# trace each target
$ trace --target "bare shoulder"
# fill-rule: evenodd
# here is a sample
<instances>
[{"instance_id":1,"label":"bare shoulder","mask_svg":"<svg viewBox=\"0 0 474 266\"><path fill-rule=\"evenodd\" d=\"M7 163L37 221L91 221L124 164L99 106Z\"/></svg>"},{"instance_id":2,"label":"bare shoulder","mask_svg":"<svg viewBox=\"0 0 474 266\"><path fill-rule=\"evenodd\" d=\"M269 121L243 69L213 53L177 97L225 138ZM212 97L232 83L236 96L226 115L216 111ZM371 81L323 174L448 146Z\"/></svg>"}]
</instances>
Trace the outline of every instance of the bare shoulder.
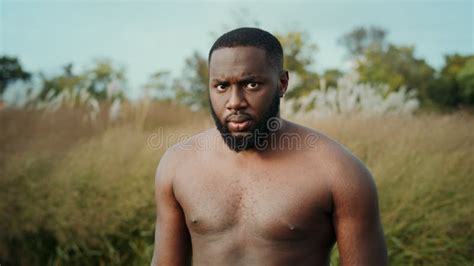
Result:
<instances>
[{"instance_id":1,"label":"bare shoulder","mask_svg":"<svg viewBox=\"0 0 474 266\"><path fill-rule=\"evenodd\" d=\"M162 156L158 165L156 178L167 178L172 179L176 174L177 168L183 168L186 164L194 162L197 158L203 158L204 154L208 153L214 149L217 141L215 141L216 136L213 129L210 129L181 140L167 149Z\"/></svg>"},{"instance_id":2,"label":"bare shoulder","mask_svg":"<svg viewBox=\"0 0 474 266\"><path fill-rule=\"evenodd\" d=\"M372 175L363 162L352 153L352 152L342 145L329 138L328 142L327 157L333 163L328 163L330 173L332 173L330 181L332 192L336 199L344 197L349 199L353 197L361 199L364 197L369 197L369 200L376 200L376 190L374 181Z\"/></svg>"},{"instance_id":3,"label":"bare shoulder","mask_svg":"<svg viewBox=\"0 0 474 266\"><path fill-rule=\"evenodd\" d=\"M330 192L332 207L332 221L335 231L341 261L341 265L387 265L387 253L379 211L377 191L372 175L362 161L360 160L345 147L326 135L310 129L303 129L308 134L319 134L318 143L309 151L311 160L317 167L322 168L320 177L324 179Z\"/></svg>"},{"instance_id":4,"label":"bare shoulder","mask_svg":"<svg viewBox=\"0 0 474 266\"><path fill-rule=\"evenodd\" d=\"M374 184L372 175L362 161L358 158L348 149L330 137L319 131L296 124L292 123L293 130L298 132L304 141L305 145L305 149L313 162L317 163L318 167L322 168L328 183L332 191L336 193L347 188L354 188L362 190L374 190Z\"/></svg>"},{"instance_id":5,"label":"bare shoulder","mask_svg":"<svg viewBox=\"0 0 474 266\"><path fill-rule=\"evenodd\" d=\"M354 155L351 151L341 144L326 135L321 135L319 147L320 157L325 169L327 183L331 193L333 205L336 217L360 217L359 222L364 220L368 222L369 217L378 217L378 198L375 183L372 175L368 169L361 160ZM376 222L377 219L370 218Z\"/></svg>"}]
</instances>

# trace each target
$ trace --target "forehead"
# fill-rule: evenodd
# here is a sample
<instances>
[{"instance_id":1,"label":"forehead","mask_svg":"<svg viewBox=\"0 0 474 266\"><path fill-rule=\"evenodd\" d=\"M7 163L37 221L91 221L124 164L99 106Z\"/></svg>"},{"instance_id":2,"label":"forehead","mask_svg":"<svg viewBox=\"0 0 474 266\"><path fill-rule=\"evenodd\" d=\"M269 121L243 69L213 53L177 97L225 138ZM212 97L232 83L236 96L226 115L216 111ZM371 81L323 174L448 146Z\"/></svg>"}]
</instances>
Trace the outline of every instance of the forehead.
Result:
<instances>
[{"instance_id":1,"label":"forehead","mask_svg":"<svg viewBox=\"0 0 474 266\"><path fill-rule=\"evenodd\" d=\"M222 78L232 76L257 75L267 75L271 74L272 69L267 59L265 50L255 47L248 46L250 47L241 47L221 48L216 50L212 53L210 62L209 63L209 74L211 78Z\"/></svg>"}]
</instances>

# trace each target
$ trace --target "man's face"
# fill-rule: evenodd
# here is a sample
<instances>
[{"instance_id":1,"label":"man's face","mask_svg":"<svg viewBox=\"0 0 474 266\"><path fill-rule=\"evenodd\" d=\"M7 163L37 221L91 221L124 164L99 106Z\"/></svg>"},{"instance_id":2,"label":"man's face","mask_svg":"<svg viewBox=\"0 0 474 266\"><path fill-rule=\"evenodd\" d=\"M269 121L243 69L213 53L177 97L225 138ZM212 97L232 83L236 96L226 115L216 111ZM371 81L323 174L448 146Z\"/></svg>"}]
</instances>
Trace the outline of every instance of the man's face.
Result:
<instances>
[{"instance_id":1,"label":"man's face","mask_svg":"<svg viewBox=\"0 0 474 266\"><path fill-rule=\"evenodd\" d=\"M288 78L286 72L281 73L269 64L264 50L256 47L233 47L231 48L221 48L214 51L211 57L209 68L210 81L209 82L211 111L217 127L229 148L237 152L255 147L256 135L263 135L268 133L267 123L269 119L278 115L279 109L280 96L286 89Z\"/></svg>"}]
</instances>

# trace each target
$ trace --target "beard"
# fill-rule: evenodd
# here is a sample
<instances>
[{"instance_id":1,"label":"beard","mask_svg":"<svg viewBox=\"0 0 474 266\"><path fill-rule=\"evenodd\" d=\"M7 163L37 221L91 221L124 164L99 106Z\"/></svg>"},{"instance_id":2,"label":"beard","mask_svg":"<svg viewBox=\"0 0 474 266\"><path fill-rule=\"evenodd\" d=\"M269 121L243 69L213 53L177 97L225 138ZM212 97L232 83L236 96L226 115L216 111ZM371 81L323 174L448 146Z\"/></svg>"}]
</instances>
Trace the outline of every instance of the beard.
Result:
<instances>
[{"instance_id":1,"label":"beard","mask_svg":"<svg viewBox=\"0 0 474 266\"><path fill-rule=\"evenodd\" d=\"M259 149L263 150L268 147L268 140L271 133L276 131L279 128L272 127L272 120L276 118L279 112L280 102L280 98L278 93L275 94L268 109L265 111L260 120L256 120L248 114L238 111L232 113L228 117L236 115L252 118L253 121L252 126L247 132L241 132L247 134L241 135L233 135L227 125L227 116L224 124L217 116L209 98L209 100L212 118L226 145L233 151L238 153L238 152L251 149ZM275 120L278 125L279 125L279 120Z\"/></svg>"}]
</instances>

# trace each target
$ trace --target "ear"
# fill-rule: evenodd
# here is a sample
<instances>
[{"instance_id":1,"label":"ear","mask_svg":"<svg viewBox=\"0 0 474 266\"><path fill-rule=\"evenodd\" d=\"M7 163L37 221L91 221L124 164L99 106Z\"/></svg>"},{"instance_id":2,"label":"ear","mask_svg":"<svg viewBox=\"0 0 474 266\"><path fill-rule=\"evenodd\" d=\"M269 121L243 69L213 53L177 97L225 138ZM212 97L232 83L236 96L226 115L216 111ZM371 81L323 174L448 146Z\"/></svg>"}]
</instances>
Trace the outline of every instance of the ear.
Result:
<instances>
[{"instance_id":1,"label":"ear","mask_svg":"<svg viewBox=\"0 0 474 266\"><path fill-rule=\"evenodd\" d=\"M285 94L287 90L289 81L289 77L288 72L287 70L282 70L279 77L279 94L281 99Z\"/></svg>"}]
</instances>

